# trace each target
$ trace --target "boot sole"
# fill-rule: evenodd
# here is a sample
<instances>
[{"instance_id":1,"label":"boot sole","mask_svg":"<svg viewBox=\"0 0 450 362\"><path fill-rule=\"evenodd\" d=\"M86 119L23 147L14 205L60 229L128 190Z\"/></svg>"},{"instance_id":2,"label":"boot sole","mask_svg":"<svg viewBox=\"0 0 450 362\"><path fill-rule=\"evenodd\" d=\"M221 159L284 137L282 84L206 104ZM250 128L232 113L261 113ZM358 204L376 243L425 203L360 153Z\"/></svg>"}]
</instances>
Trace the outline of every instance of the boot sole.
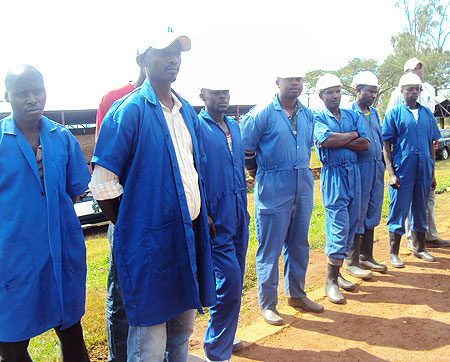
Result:
<instances>
[{"instance_id":1,"label":"boot sole","mask_svg":"<svg viewBox=\"0 0 450 362\"><path fill-rule=\"evenodd\" d=\"M423 257L419 255L418 255L413 252L413 256L424 261L431 262L436 262L436 259L435 258L431 259L432 258Z\"/></svg>"},{"instance_id":2,"label":"boot sole","mask_svg":"<svg viewBox=\"0 0 450 362\"><path fill-rule=\"evenodd\" d=\"M366 270L369 270L373 272L384 273L388 272L387 271L387 266L386 268L378 267L372 267L367 265L361 264Z\"/></svg>"},{"instance_id":3,"label":"boot sole","mask_svg":"<svg viewBox=\"0 0 450 362\"><path fill-rule=\"evenodd\" d=\"M364 280L368 280L372 278L372 274L364 276L358 275L354 273L353 273L346 269L346 273L354 277Z\"/></svg>"},{"instance_id":4,"label":"boot sole","mask_svg":"<svg viewBox=\"0 0 450 362\"><path fill-rule=\"evenodd\" d=\"M391 266L395 268L403 268L406 266L403 264L394 264L390 263Z\"/></svg>"}]
</instances>

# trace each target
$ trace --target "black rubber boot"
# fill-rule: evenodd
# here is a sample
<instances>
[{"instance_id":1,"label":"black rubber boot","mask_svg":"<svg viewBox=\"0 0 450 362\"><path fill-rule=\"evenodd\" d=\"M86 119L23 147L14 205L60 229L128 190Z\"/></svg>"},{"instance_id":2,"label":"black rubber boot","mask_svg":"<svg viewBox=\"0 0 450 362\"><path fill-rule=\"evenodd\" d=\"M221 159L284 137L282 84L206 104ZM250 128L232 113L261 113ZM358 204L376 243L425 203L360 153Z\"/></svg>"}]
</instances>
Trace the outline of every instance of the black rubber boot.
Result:
<instances>
[{"instance_id":1,"label":"black rubber boot","mask_svg":"<svg viewBox=\"0 0 450 362\"><path fill-rule=\"evenodd\" d=\"M413 249L412 254L416 257L421 259L425 261L434 262L436 261L435 257L434 257L430 254L428 252L425 247L425 232L419 232L412 230L411 233L412 233L413 243Z\"/></svg>"},{"instance_id":2,"label":"black rubber boot","mask_svg":"<svg viewBox=\"0 0 450 362\"><path fill-rule=\"evenodd\" d=\"M373 256L374 236L374 229L365 229L365 233L361 235L360 254L359 258L360 262L360 265L365 268L372 271L379 272L383 273L387 271L387 266L383 264L376 262Z\"/></svg>"},{"instance_id":3,"label":"black rubber boot","mask_svg":"<svg viewBox=\"0 0 450 362\"><path fill-rule=\"evenodd\" d=\"M390 265L396 268L403 268L404 266L403 262L402 262L398 256L400 246L401 236L402 235L393 232L389 232L390 248Z\"/></svg>"},{"instance_id":4,"label":"black rubber boot","mask_svg":"<svg viewBox=\"0 0 450 362\"><path fill-rule=\"evenodd\" d=\"M360 247L361 238L360 234L356 233L354 237L352 245L350 249L347 253L346 264L346 272L351 275L358 278L366 279L370 279L373 273L369 270L363 269L360 265L359 261Z\"/></svg>"},{"instance_id":5,"label":"black rubber boot","mask_svg":"<svg viewBox=\"0 0 450 362\"><path fill-rule=\"evenodd\" d=\"M337 283L338 281L338 286L342 289L346 291L354 291L356 288L356 284L353 283L345 279L344 278L341 274L340 272L338 275Z\"/></svg>"},{"instance_id":6,"label":"black rubber boot","mask_svg":"<svg viewBox=\"0 0 450 362\"><path fill-rule=\"evenodd\" d=\"M339 273L340 266L342 265L342 260L334 258L328 258L328 267L327 271L326 280L325 291L327 295L330 302L337 304L345 304L345 299L340 290L337 281Z\"/></svg>"}]
</instances>

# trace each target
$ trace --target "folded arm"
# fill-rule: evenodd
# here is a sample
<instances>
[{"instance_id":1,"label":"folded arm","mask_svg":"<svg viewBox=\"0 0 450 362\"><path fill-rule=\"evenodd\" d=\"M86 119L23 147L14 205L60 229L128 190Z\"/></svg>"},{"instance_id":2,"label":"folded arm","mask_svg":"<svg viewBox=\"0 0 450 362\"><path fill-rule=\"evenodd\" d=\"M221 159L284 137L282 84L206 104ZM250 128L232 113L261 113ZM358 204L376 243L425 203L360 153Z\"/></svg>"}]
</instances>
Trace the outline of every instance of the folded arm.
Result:
<instances>
[{"instance_id":1,"label":"folded arm","mask_svg":"<svg viewBox=\"0 0 450 362\"><path fill-rule=\"evenodd\" d=\"M352 141L358 139L360 135L355 131L351 131L353 132L343 133L337 133L335 132L330 135L321 145L322 147L335 148L340 148L344 147Z\"/></svg>"}]
</instances>

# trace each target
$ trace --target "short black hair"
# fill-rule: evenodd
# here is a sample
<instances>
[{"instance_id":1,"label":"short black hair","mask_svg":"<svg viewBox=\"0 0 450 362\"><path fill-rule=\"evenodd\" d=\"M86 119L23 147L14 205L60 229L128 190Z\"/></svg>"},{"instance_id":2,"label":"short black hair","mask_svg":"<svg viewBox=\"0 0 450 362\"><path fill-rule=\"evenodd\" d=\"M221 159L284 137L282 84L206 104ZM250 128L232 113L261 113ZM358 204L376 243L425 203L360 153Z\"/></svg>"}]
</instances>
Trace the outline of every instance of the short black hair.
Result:
<instances>
[{"instance_id":1,"label":"short black hair","mask_svg":"<svg viewBox=\"0 0 450 362\"><path fill-rule=\"evenodd\" d=\"M18 79L26 76L33 75L37 75L42 81L43 83L43 77L41 73L34 67L30 65L26 64L19 64L9 69L5 77L5 87L7 92L15 83Z\"/></svg>"}]
</instances>

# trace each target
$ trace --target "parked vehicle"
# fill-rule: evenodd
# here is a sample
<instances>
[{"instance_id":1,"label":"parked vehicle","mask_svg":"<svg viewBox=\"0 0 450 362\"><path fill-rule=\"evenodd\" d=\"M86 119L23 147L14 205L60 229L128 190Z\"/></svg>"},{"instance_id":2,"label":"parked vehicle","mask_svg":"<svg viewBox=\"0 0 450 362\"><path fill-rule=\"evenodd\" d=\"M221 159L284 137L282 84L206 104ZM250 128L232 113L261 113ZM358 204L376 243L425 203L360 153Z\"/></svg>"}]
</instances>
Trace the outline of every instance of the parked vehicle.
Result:
<instances>
[{"instance_id":1,"label":"parked vehicle","mask_svg":"<svg viewBox=\"0 0 450 362\"><path fill-rule=\"evenodd\" d=\"M440 129L441 137L437 146L436 147L436 158L439 160L445 160L449 158L450 154L450 129Z\"/></svg>"},{"instance_id":2,"label":"parked vehicle","mask_svg":"<svg viewBox=\"0 0 450 362\"><path fill-rule=\"evenodd\" d=\"M101 223L108 221L108 220L99 207L97 203L93 198L90 191L83 196L79 197L77 201L74 206L77 215L80 222L82 226L87 225L91 225Z\"/></svg>"}]
</instances>

